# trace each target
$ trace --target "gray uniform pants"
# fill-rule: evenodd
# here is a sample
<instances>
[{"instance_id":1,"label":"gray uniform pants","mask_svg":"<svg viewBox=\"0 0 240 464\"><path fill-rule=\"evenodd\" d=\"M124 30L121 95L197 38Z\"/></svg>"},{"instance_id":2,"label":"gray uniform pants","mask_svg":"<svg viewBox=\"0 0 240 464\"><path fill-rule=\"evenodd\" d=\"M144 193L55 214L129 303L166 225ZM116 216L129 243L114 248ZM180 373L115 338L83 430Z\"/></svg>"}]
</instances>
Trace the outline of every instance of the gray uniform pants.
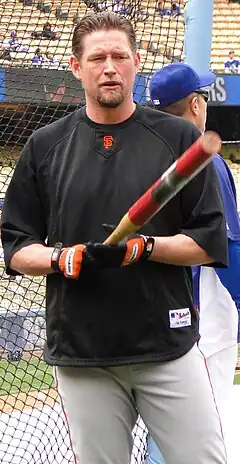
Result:
<instances>
[{"instance_id":1,"label":"gray uniform pants","mask_svg":"<svg viewBox=\"0 0 240 464\"><path fill-rule=\"evenodd\" d=\"M69 425L74 454L76 455L76 462L80 464L129 464L132 450L132 431L139 413L143 419L151 435L162 451L166 464L227 464L226 455L219 417L216 406L204 359L196 344L187 354L174 361L162 363L151 363L105 368L82 368L60 367L56 368L56 376L58 389Z\"/></svg>"}]
</instances>

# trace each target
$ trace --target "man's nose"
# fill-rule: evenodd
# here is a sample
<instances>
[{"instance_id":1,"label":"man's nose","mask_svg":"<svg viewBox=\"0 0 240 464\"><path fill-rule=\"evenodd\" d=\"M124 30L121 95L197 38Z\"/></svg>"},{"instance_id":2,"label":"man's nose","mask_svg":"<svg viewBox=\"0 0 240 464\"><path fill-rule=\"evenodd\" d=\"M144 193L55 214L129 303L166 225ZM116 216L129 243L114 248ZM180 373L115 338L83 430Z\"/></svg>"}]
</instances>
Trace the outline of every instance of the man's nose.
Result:
<instances>
[{"instance_id":1,"label":"man's nose","mask_svg":"<svg viewBox=\"0 0 240 464\"><path fill-rule=\"evenodd\" d=\"M112 59L111 58L107 58L105 64L104 73L111 76L115 74L116 74L116 70Z\"/></svg>"}]
</instances>

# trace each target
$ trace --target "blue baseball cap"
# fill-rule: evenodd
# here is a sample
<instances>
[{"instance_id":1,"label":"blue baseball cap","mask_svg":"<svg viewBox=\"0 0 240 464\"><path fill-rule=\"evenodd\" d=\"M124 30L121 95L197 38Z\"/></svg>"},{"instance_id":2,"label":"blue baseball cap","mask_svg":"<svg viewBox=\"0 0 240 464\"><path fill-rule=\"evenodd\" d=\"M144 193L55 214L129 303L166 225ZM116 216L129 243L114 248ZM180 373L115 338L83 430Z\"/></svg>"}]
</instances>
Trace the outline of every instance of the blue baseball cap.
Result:
<instances>
[{"instance_id":1,"label":"blue baseball cap","mask_svg":"<svg viewBox=\"0 0 240 464\"><path fill-rule=\"evenodd\" d=\"M216 76L214 73L210 72L198 75L191 66L181 62L179 63L172 63L156 71L152 76L150 83L150 96L154 106L160 107L164 108L186 97L193 92L197 90L208 86L215 82Z\"/></svg>"}]
</instances>

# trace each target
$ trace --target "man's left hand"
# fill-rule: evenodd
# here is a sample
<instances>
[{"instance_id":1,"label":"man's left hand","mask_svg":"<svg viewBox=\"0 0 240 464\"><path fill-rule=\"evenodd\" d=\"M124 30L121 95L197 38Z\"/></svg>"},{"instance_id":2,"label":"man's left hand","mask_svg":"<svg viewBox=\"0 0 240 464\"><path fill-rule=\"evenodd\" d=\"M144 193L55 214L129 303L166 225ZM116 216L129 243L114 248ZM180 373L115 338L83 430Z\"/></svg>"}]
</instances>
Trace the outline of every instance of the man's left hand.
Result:
<instances>
[{"instance_id":1,"label":"man's left hand","mask_svg":"<svg viewBox=\"0 0 240 464\"><path fill-rule=\"evenodd\" d=\"M154 244L154 238L145 236L143 235L135 234L128 237L126 240L122 241L115 245L109 245L101 243L94 242L90 242L86 244L86 251L95 259L101 269L108 268L116 268L125 266L133 264L141 260L147 260L150 256L152 252Z\"/></svg>"}]
</instances>

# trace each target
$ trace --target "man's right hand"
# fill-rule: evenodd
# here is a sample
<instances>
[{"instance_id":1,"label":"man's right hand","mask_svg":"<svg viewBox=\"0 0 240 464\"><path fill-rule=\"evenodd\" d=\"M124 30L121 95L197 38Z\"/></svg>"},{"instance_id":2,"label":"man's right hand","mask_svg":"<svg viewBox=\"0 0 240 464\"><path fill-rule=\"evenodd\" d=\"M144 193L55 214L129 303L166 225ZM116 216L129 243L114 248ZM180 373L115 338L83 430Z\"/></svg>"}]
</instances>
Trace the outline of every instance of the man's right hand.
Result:
<instances>
[{"instance_id":1,"label":"man's right hand","mask_svg":"<svg viewBox=\"0 0 240 464\"><path fill-rule=\"evenodd\" d=\"M71 247L68 247L62 250L58 260L58 264L59 270L63 273L66 278L74 279L78 279L80 275L82 269L86 264L90 264L91 261L94 261L92 257L86 252L86 246L82 244L78 244Z\"/></svg>"}]
</instances>

